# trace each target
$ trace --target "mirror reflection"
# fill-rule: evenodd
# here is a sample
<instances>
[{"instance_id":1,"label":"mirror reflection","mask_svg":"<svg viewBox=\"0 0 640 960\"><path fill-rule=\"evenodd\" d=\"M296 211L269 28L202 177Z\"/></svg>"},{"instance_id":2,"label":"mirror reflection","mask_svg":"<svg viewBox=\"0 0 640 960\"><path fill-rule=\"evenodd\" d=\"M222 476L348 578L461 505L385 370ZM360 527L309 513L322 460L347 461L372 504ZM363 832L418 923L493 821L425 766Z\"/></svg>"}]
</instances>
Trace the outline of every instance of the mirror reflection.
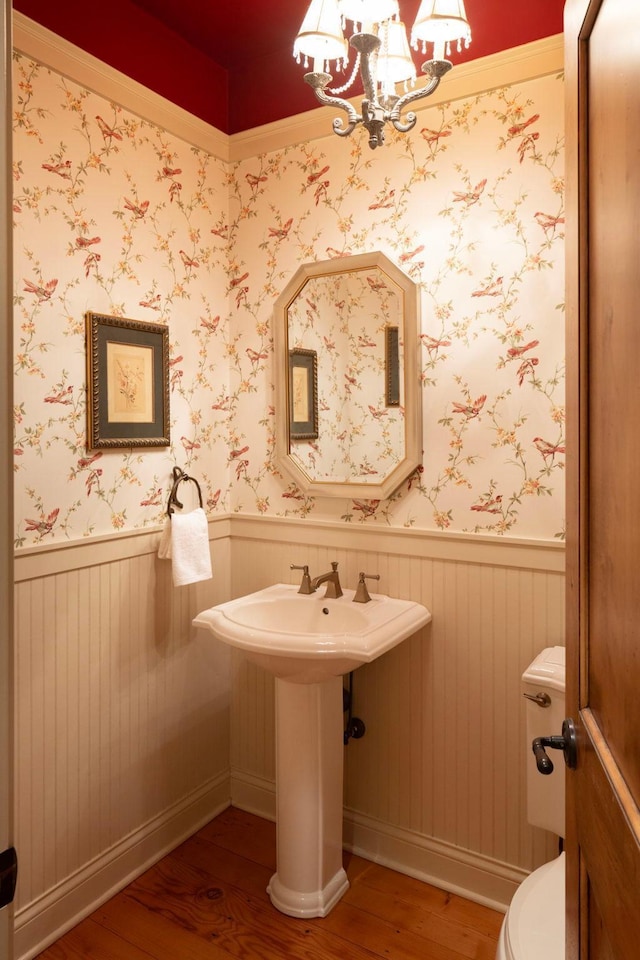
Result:
<instances>
[{"instance_id":1,"label":"mirror reflection","mask_svg":"<svg viewBox=\"0 0 640 960\"><path fill-rule=\"evenodd\" d=\"M277 430L276 443L280 461L301 488L321 495L385 497L418 465L420 448L417 352L417 289L411 280L382 254L374 253L303 265L276 303L275 330L278 393L276 409Z\"/></svg>"}]
</instances>

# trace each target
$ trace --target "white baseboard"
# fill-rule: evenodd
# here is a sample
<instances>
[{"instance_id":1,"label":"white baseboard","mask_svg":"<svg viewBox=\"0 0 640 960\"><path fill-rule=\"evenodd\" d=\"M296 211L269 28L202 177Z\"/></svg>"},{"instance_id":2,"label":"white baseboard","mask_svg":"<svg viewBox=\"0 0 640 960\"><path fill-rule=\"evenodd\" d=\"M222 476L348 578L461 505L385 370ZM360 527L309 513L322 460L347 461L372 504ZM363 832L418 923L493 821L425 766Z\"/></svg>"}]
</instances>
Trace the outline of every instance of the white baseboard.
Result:
<instances>
[{"instance_id":1,"label":"white baseboard","mask_svg":"<svg viewBox=\"0 0 640 960\"><path fill-rule=\"evenodd\" d=\"M355 854L501 912L505 912L518 886L527 875L527 871L522 870L462 848L400 828L388 825L345 809L344 816L344 848Z\"/></svg>"},{"instance_id":2,"label":"white baseboard","mask_svg":"<svg viewBox=\"0 0 640 960\"><path fill-rule=\"evenodd\" d=\"M343 847L352 853L504 913L518 886L527 875L526 871L461 848L368 818L345 808L344 820ZM275 820L275 782L234 772L231 778L232 805L270 820Z\"/></svg>"},{"instance_id":3,"label":"white baseboard","mask_svg":"<svg viewBox=\"0 0 640 960\"><path fill-rule=\"evenodd\" d=\"M231 804L240 809L272 821L276 821L276 801L275 782L232 770L231 777Z\"/></svg>"},{"instance_id":4,"label":"white baseboard","mask_svg":"<svg viewBox=\"0 0 640 960\"><path fill-rule=\"evenodd\" d=\"M163 812L87 864L36 900L22 908L15 916L14 937L14 960L30 960L178 845L230 805L229 774L225 773L214 779Z\"/></svg>"}]
</instances>

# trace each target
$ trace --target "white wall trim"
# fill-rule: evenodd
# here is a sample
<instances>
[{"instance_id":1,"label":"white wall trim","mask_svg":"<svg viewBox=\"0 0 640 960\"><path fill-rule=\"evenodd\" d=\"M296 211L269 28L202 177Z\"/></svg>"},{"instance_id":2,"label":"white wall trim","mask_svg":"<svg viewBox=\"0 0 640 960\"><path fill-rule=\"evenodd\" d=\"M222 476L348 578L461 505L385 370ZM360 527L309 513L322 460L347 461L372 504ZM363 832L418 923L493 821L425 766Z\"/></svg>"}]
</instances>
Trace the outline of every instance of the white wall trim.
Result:
<instances>
[{"instance_id":1,"label":"white wall trim","mask_svg":"<svg viewBox=\"0 0 640 960\"><path fill-rule=\"evenodd\" d=\"M274 781L258 777L245 772L232 770L230 785L231 797L231 804L240 809L271 821L276 822L276 787Z\"/></svg>"},{"instance_id":2,"label":"white wall trim","mask_svg":"<svg viewBox=\"0 0 640 960\"><path fill-rule=\"evenodd\" d=\"M525 871L437 840L372 819L345 808L343 824L343 848L357 855L504 913L518 886L527 875ZM240 809L274 821L276 806L275 783L239 772L233 772L231 779L232 804Z\"/></svg>"},{"instance_id":3,"label":"white wall trim","mask_svg":"<svg viewBox=\"0 0 640 960\"><path fill-rule=\"evenodd\" d=\"M264 517L250 517L235 515L231 518L231 539L281 542L287 540L356 551L363 550L413 557L521 568L560 573L564 573L564 543L560 541L534 540L520 538L483 536L475 534L447 533L410 528L396 528L308 519Z\"/></svg>"},{"instance_id":4,"label":"white wall trim","mask_svg":"<svg viewBox=\"0 0 640 960\"><path fill-rule=\"evenodd\" d=\"M110 562L115 562L157 552L162 529L159 525L140 530L89 537L83 540L57 541L17 550L15 556L15 583ZM229 538L230 528L228 517L209 521L209 542Z\"/></svg>"},{"instance_id":5,"label":"white wall trim","mask_svg":"<svg viewBox=\"0 0 640 960\"><path fill-rule=\"evenodd\" d=\"M14 947L16 960L30 960L131 882L147 869L229 806L230 802L229 776L225 773L207 783L124 838L92 861L84 865L76 872L16 913Z\"/></svg>"},{"instance_id":6,"label":"white wall trim","mask_svg":"<svg viewBox=\"0 0 640 960\"><path fill-rule=\"evenodd\" d=\"M235 134L230 137L27 17L15 11L13 17L13 43L15 49L141 117L226 162L236 162L302 142L332 136L331 120L336 111L331 108L318 107L297 115ZM559 34L456 66L434 94L412 106L416 111L562 71L563 67L563 36ZM353 99L354 106L359 110L359 100Z\"/></svg>"},{"instance_id":7,"label":"white wall trim","mask_svg":"<svg viewBox=\"0 0 640 960\"><path fill-rule=\"evenodd\" d=\"M350 550L364 550L413 557L564 573L565 547L561 541L539 541L520 538L493 537L470 534L442 533L411 528L396 528L346 524L340 522L305 519L229 515L209 521L209 541L228 539L242 541L250 540L264 542L292 541ZM150 527L143 530L111 534L79 540L55 542L17 550L15 556L15 583L22 581L157 552L161 527Z\"/></svg>"},{"instance_id":8,"label":"white wall trim","mask_svg":"<svg viewBox=\"0 0 640 960\"><path fill-rule=\"evenodd\" d=\"M518 886L527 875L526 871L520 870L492 859L416 833L373 820L345 808L344 815L343 840L344 848L357 855L499 911L505 912Z\"/></svg>"}]
</instances>

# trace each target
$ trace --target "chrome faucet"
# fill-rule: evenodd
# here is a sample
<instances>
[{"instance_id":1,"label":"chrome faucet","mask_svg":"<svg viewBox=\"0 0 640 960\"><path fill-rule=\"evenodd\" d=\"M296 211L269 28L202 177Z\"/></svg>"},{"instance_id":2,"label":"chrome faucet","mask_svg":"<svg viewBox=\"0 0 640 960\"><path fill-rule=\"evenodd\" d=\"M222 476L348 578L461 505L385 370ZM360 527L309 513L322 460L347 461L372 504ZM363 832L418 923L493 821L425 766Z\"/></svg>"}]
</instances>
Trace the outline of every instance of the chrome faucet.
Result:
<instances>
[{"instance_id":1,"label":"chrome faucet","mask_svg":"<svg viewBox=\"0 0 640 960\"><path fill-rule=\"evenodd\" d=\"M338 598L342 596L343 592L339 580L338 569L338 562L332 562L332 571L311 579L311 591L314 593L321 584L326 583L327 585L325 594L325 598Z\"/></svg>"}]
</instances>

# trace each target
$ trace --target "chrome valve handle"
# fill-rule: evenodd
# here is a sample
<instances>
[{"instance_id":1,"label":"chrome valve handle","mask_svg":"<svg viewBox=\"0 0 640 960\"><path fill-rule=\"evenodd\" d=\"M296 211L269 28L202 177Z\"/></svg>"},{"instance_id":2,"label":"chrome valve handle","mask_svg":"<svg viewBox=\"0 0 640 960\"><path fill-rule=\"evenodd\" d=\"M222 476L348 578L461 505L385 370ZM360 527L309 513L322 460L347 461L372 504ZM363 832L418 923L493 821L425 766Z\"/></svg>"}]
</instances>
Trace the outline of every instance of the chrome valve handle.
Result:
<instances>
[{"instance_id":1,"label":"chrome valve handle","mask_svg":"<svg viewBox=\"0 0 640 960\"><path fill-rule=\"evenodd\" d=\"M551 698L548 693L544 692L540 692L536 694L523 693L523 696L528 699L533 701L541 707L546 708L550 706L551 702Z\"/></svg>"}]
</instances>

